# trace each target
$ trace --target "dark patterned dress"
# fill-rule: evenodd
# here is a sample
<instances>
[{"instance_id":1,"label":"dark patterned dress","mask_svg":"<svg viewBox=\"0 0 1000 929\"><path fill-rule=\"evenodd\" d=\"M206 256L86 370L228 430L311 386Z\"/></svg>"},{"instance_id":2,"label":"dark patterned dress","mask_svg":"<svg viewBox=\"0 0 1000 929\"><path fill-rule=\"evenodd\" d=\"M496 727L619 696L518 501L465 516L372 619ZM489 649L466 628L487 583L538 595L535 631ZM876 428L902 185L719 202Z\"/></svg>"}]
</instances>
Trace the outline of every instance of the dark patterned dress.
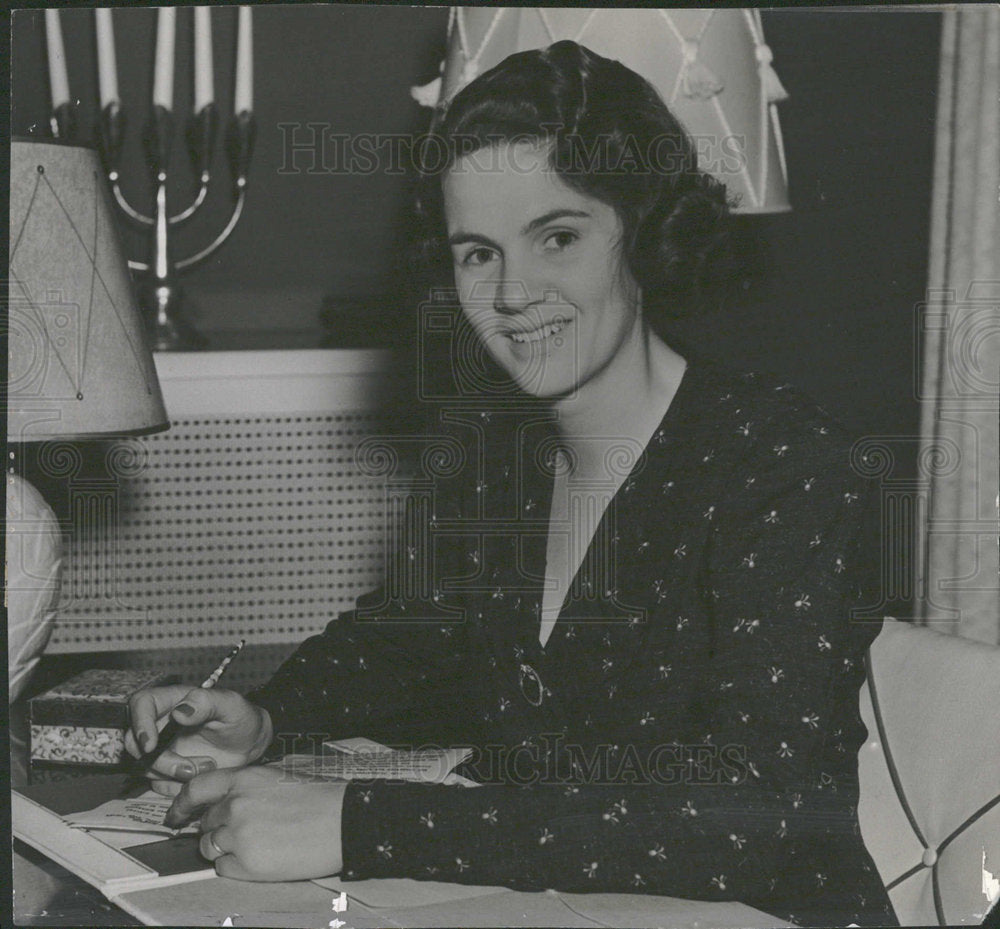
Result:
<instances>
[{"instance_id":1,"label":"dark patterned dress","mask_svg":"<svg viewBox=\"0 0 1000 929\"><path fill-rule=\"evenodd\" d=\"M405 877L574 892L634 892L708 900L737 900L801 925L897 925L888 897L858 832L857 752L867 736L857 708L865 654L881 623L851 620L851 609L868 606L870 485L850 467L851 443L829 417L782 385L692 362L655 435L638 459L624 450L614 465L627 474L603 515L545 648L538 639L553 474L546 465L555 430L544 413L466 412L451 416L452 433L464 435L467 458L436 481L428 529L400 557L432 583L386 583L305 643L251 699L269 710L277 733L365 736L395 745L470 744L477 753L463 771L485 785L475 787L378 782L348 786L342 815L345 878Z\"/></svg>"}]
</instances>

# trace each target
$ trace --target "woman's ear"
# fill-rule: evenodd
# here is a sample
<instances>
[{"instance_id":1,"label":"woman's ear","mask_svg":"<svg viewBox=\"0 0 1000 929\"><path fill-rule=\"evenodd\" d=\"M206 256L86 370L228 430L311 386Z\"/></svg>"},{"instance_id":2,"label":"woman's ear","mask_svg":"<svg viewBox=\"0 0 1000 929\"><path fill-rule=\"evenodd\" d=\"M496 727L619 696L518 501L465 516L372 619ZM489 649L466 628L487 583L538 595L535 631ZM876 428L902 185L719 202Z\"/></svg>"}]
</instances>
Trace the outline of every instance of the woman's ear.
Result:
<instances>
[{"instance_id":1,"label":"woman's ear","mask_svg":"<svg viewBox=\"0 0 1000 929\"><path fill-rule=\"evenodd\" d=\"M643 316L643 289L627 265L622 265L621 272L625 289L639 316Z\"/></svg>"},{"instance_id":2,"label":"woman's ear","mask_svg":"<svg viewBox=\"0 0 1000 929\"><path fill-rule=\"evenodd\" d=\"M629 261L623 248L619 245L616 274L619 286L636 306L640 316L642 311L643 291L630 266Z\"/></svg>"}]
</instances>

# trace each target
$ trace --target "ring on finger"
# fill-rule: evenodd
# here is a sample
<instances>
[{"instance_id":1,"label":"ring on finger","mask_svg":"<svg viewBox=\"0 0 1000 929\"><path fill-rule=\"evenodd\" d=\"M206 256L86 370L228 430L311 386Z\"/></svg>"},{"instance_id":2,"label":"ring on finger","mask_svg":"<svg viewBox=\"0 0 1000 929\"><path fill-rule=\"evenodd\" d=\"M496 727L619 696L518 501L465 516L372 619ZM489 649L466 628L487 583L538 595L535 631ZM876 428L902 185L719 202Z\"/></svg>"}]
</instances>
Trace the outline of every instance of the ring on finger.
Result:
<instances>
[{"instance_id":1,"label":"ring on finger","mask_svg":"<svg viewBox=\"0 0 1000 929\"><path fill-rule=\"evenodd\" d=\"M213 857L212 861L216 857L221 857L228 853L221 849L215 840L214 833L207 833L205 837L212 848L217 854Z\"/></svg>"}]
</instances>

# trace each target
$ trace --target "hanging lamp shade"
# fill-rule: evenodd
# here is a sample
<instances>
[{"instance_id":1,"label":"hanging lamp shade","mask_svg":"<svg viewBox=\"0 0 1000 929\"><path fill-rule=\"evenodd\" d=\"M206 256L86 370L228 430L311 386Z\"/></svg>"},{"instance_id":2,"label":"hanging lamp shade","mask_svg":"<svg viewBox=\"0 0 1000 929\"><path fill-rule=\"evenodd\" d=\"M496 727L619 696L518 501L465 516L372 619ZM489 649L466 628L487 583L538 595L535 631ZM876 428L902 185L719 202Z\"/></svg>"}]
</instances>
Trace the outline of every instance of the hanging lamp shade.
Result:
<instances>
[{"instance_id":1,"label":"hanging lamp shade","mask_svg":"<svg viewBox=\"0 0 1000 929\"><path fill-rule=\"evenodd\" d=\"M695 142L701 168L725 183L731 195L738 197L737 213L769 213L789 210L786 167L776 104L787 97L773 68L771 51L764 40L759 11L746 9L546 8L461 7L450 10L448 53L439 79L412 92L417 101L443 109L466 84L515 52L543 47L568 38L607 58L618 60L650 81Z\"/></svg>"}]
</instances>

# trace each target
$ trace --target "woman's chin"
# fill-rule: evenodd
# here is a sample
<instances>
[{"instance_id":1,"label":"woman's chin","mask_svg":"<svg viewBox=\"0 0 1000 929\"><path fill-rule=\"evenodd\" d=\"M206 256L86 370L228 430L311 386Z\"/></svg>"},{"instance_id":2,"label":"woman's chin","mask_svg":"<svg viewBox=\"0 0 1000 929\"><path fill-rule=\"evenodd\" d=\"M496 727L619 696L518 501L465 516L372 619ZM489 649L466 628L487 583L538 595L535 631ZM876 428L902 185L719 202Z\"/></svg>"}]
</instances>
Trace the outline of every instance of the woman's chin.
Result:
<instances>
[{"instance_id":1,"label":"woman's chin","mask_svg":"<svg viewBox=\"0 0 1000 929\"><path fill-rule=\"evenodd\" d=\"M512 352L509 348L499 357L494 353L495 359L515 384L523 391L535 397L556 399L571 394L575 391L578 381L574 365L566 363L572 356L568 353L558 352L532 351L528 354L519 346Z\"/></svg>"},{"instance_id":2,"label":"woman's chin","mask_svg":"<svg viewBox=\"0 0 1000 929\"><path fill-rule=\"evenodd\" d=\"M515 378L517 383L521 390L539 399L554 400L563 399L574 395L577 386L574 379L561 377L546 377L542 378L526 379Z\"/></svg>"},{"instance_id":3,"label":"woman's chin","mask_svg":"<svg viewBox=\"0 0 1000 929\"><path fill-rule=\"evenodd\" d=\"M522 392L541 399L556 399L573 393L576 388L576 379L571 376L572 372L561 370L562 365L556 365L542 361L537 364L503 364L504 371Z\"/></svg>"}]
</instances>

